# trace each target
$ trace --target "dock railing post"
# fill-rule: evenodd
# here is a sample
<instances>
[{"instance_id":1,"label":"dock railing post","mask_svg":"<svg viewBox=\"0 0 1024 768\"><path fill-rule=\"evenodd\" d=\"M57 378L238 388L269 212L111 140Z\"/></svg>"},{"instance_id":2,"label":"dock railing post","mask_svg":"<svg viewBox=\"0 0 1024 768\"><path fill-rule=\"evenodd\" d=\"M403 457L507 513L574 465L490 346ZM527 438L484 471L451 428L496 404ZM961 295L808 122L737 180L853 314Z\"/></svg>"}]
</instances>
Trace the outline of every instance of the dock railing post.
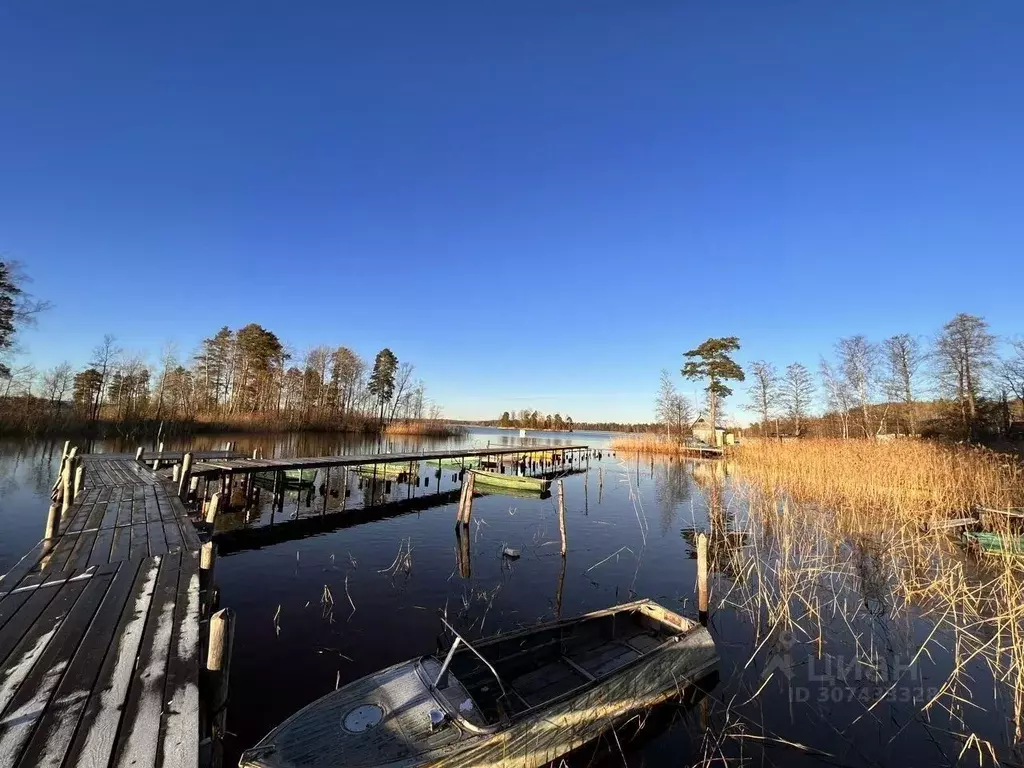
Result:
<instances>
[{"instance_id":1,"label":"dock railing post","mask_svg":"<svg viewBox=\"0 0 1024 768\"><path fill-rule=\"evenodd\" d=\"M205 520L209 525L214 525L222 497L220 491L213 493L208 503Z\"/></svg>"},{"instance_id":2,"label":"dock railing post","mask_svg":"<svg viewBox=\"0 0 1024 768\"><path fill-rule=\"evenodd\" d=\"M199 572L200 584L200 592L202 596L202 617L208 616L211 603L211 591L214 585L215 576L216 544L209 540L201 546L200 553L200 568Z\"/></svg>"},{"instance_id":3,"label":"dock railing post","mask_svg":"<svg viewBox=\"0 0 1024 768\"><path fill-rule=\"evenodd\" d=\"M62 475L62 484L63 492L61 513L65 514L74 502L74 485L75 467L77 459L77 447L73 447L68 454L64 463Z\"/></svg>"},{"instance_id":4,"label":"dock railing post","mask_svg":"<svg viewBox=\"0 0 1024 768\"><path fill-rule=\"evenodd\" d=\"M137 462L142 461L142 459L144 454L144 450L143 446L138 446L137 448L135 457Z\"/></svg>"},{"instance_id":5,"label":"dock railing post","mask_svg":"<svg viewBox=\"0 0 1024 768\"><path fill-rule=\"evenodd\" d=\"M60 505L55 502L50 504L44 532L44 539L52 539L56 537L58 533L60 516Z\"/></svg>"},{"instance_id":6,"label":"dock railing post","mask_svg":"<svg viewBox=\"0 0 1024 768\"><path fill-rule=\"evenodd\" d=\"M75 463L74 492L74 496L78 497L84 484L85 471L85 467L79 458Z\"/></svg>"},{"instance_id":7,"label":"dock railing post","mask_svg":"<svg viewBox=\"0 0 1024 768\"><path fill-rule=\"evenodd\" d=\"M183 501L187 500L187 495L190 483L193 460L193 453L190 451L184 454L180 470L180 474L178 478L178 496Z\"/></svg>"},{"instance_id":8,"label":"dock railing post","mask_svg":"<svg viewBox=\"0 0 1024 768\"><path fill-rule=\"evenodd\" d=\"M559 525L561 541L561 555L564 559L567 549L565 519L565 509L563 481L559 478L558 483L558 509Z\"/></svg>"},{"instance_id":9,"label":"dock railing post","mask_svg":"<svg viewBox=\"0 0 1024 768\"><path fill-rule=\"evenodd\" d=\"M214 744L214 765L220 765L223 737L226 732L226 720L230 671L235 621L234 613L229 607L215 612L210 619L206 671L207 706L211 724L211 734Z\"/></svg>"}]
</instances>

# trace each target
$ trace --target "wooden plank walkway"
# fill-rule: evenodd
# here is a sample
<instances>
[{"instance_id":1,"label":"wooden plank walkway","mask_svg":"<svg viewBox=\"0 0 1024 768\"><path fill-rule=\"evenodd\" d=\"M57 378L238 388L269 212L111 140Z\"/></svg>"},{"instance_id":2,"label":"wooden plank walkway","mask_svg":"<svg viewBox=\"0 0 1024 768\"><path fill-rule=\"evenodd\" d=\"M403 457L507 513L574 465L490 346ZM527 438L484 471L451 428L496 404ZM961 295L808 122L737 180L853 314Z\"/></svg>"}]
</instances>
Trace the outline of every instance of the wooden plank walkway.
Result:
<instances>
[{"instance_id":1,"label":"wooden plank walkway","mask_svg":"<svg viewBox=\"0 0 1024 768\"><path fill-rule=\"evenodd\" d=\"M236 451L216 450L208 451L191 451L194 461L213 461L243 458L247 455ZM148 462L159 459L163 463L182 463L185 451L152 451L144 452L143 461ZM135 461L136 453L95 453L81 455L82 460L87 463L100 462L107 462L113 460L128 460Z\"/></svg>"},{"instance_id":2,"label":"wooden plank walkway","mask_svg":"<svg viewBox=\"0 0 1024 768\"><path fill-rule=\"evenodd\" d=\"M158 483L153 472L135 460L109 455L106 460L94 455L86 459L85 481L76 501L61 519L57 536L41 541L0 580L0 768L39 766L131 766L138 768L199 765L200 601L198 559L199 539L180 500Z\"/></svg>"},{"instance_id":3,"label":"wooden plank walkway","mask_svg":"<svg viewBox=\"0 0 1024 768\"><path fill-rule=\"evenodd\" d=\"M192 476L208 476L228 473L270 472L297 469L312 469L328 467L382 464L405 464L427 460L493 456L526 455L530 453L563 453L567 460L575 461L584 456L590 449L585 445L551 446L501 448L496 447L403 453L349 455L283 459L240 459L216 461L198 461L192 465Z\"/></svg>"}]
</instances>

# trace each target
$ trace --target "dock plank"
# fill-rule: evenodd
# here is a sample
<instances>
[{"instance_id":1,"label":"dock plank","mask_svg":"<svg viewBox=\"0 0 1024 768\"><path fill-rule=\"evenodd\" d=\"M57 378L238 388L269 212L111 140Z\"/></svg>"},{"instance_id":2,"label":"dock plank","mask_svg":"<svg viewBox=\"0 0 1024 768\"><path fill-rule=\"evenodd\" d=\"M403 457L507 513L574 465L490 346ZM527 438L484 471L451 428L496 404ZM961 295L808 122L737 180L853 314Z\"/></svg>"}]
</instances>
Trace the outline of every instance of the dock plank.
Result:
<instances>
[{"instance_id":1,"label":"dock plank","mask_svg":"<svg viewBox=\"0 0 1024 768\"><path fill-rule=\"evenodd\" d=\"M168 659L162 700L167 703L161 714L157 768L185 765L194 760L199 751L199 691L197 683L199 676L199 578L197 557L191 554L183 554L179 571L175 609L171 634L173 639Z\"/></svg>"},{"instance_id":2,"label":"dock plank","mask_svg":"<svg viewBox=\"0 0 1024 768\"><path fill-rule=\"evenodd\" d=\"M42 715L37 729L22 756L21 765L61 766L72 741L107 654L111 649L112 639L136 580L138 564L117 563L110 567L114 570L110 585L106 590L99 608L53 697L52 703ZM94 591L100 588L102 582L92 582L85 589Z\"/></svg>"},{"instance_id":3,"label":"dock plank","mask_svg":"<svg viewBox=\"0 0 1024 768\"><path fill-rule=\"evenodd\" d=\"M17 691L7 704L6 709L0 708L0 768L12 768L19 763L19 757L47 708L52 694L59 684L99 606L113 576L113 571L98 573L91 581L67 582L60 588L60 594L50 605L59 604L62 612L52 615L52 628L48 629L51 616L46 612L40 617L41 633L36 648L50 634L44 649L38 655ZM68 609L63 613L63 600L69 603ZM38 765L35 761L25 765Z\"/></svg>"},{"instance_id":4,"label":"dock plank","mask_svg":"<svg viewBox=\"0 0 1024 768\"><path fill-rule=\"evenodd\" d=\"M139 649L136 675L125 702L117 749L113 762L120 766L146 766L155 765L158 751L165 679L171 642L181 558L180 554L162 556L150 608Z\"/></svg>"},{"instance_id":5,"label":"dock plank","mask_svg":"<svg viewBox=\"0 0 1024 768\"><path fill-rule=\"evenodd\" d=\"M95 684L91 691L79 726L65 760L65 765L107 766L115 750L123 709L135 672L138 653L156 585L161 559L157 558L129 561L122 565L135 573L135 579L112 639L112 646L105 656Z\"/></svg>"}]
</instances>

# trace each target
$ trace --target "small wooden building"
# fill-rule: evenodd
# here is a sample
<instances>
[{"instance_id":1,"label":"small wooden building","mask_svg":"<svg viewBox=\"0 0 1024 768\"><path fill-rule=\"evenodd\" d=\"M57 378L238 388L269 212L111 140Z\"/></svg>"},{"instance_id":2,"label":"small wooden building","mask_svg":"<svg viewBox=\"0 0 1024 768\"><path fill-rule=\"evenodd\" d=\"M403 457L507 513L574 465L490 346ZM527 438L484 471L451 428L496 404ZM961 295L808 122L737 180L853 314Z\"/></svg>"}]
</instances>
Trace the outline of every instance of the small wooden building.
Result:
<instances>
[{"instance_id":1,"label":"small wooden building","mask_svg":"<svg viewBox=\"0 0 1024 768\"><path fill-rule=\"evenodd\" d=\"M693 437L708 445L716 447L720 447L734 444L735 439L732 431L720 426L712 430L710 419L702 413L693 423L691 429Z\"/></svg>"}]
</instances>

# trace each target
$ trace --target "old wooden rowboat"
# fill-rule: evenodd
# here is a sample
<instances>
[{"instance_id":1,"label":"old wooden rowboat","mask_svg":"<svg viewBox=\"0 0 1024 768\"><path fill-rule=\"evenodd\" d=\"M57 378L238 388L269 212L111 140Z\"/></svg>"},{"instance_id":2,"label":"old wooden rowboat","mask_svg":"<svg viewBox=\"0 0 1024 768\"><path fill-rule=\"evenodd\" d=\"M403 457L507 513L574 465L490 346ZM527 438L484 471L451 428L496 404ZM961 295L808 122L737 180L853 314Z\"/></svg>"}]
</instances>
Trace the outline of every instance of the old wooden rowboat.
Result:
<instances>
[{"instance_id":1,"label":"old wooden rowboat","mask_svg":"<svg viewBox=\"0 0 1024 768\"><path fill-rule=\"evenodd\" d=\"M1008 535L985 531L967 531L962 534L965 541L969 547L974 547L986 554L1004 554L1018 556L1024 555L1024 536L1018 535Z\"/></svg>"},{"instance_id":2,"label":"old wooden rowboat","mask_svg":"<svg viewBox=\"0 0 1024 768\"><path fill-rule=\"evenodd\" d=\"M243 768L411 767L418 766L530 768L543 766L595 738L629 716L678 695L715 669L718 659L713 640L705 627L644 599L563 621L553 622L471 644L449 627L456 639L446 657L432 656L406 661L352 683L308 705L276 728L240 758Z\"/></svg>"},{"instance_id":3,"label":"old wooden rowboat","mask_svg":"<svg viewBox=\"0 0 1024 768\"><path fill-rule=\"evenodd\" d=\"M485 471L481 470L472 470L477 485L495 488L506 488L516 490L524 490L538 492L543 492L549 490L551 481L547 479Z\"/></svg>"}]
</instances>

